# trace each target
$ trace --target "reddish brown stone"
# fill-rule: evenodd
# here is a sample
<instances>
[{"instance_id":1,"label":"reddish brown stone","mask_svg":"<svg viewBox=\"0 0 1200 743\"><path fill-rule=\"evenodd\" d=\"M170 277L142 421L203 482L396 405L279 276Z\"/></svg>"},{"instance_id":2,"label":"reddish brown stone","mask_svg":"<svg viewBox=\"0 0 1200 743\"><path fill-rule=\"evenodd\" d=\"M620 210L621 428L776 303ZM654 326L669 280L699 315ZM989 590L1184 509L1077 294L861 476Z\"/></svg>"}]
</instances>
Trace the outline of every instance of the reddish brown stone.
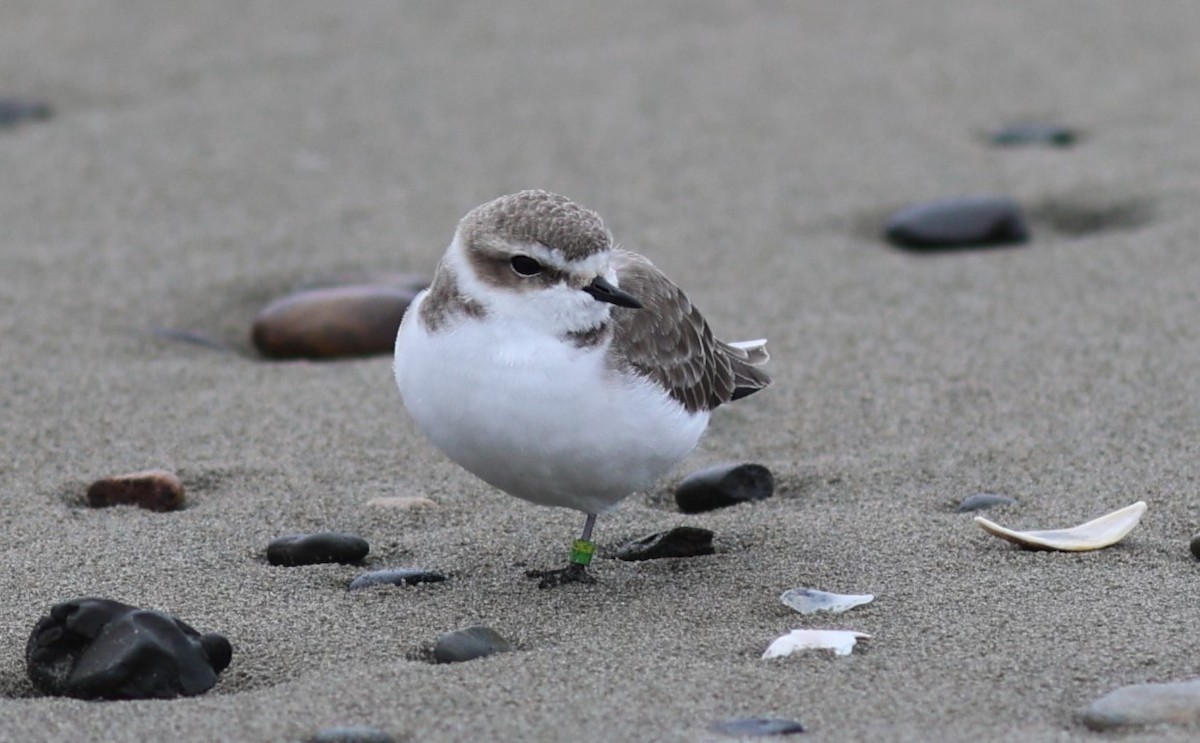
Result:
<instances>
[{"instance_id":1,"label":"reddish brown stone","mask_svg":"<svg viewBox=\"0 0 1200 743\"><path fill-rule=\"evenodd\" d=\"M276 300L261 311L253 323L252 338L255 346L265 356L278 359L326 359L392 353L400 320L417 293L408 289L379 285L353 285L302 291Z\"/></svg>"},{"instance_id":2,"label":"reddish brown stone","mask_svg":"<svg viewBox=\"0 0 1200 743\"><path fill-rule=\"evenodd\" d=\"M152 511L170 511L180 509L184 504L184 486L177 476L165 470L150 470L104 478L95 482L87 490L86 500L90 507L105 507L117 505L135 505Z\"/></svg>"}]
</instances>

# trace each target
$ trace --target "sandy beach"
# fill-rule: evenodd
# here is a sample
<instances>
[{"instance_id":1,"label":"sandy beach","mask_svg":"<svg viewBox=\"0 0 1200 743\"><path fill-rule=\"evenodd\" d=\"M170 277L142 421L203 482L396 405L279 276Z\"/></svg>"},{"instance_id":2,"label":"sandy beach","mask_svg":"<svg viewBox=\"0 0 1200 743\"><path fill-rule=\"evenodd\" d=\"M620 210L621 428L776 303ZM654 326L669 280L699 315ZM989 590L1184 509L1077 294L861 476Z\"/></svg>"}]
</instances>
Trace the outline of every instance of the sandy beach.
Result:
<instances>
[{"instance_id":1,"label":"sandy beach","mask_svg":"<svg viewBox=\"0 0 1200 743\"><path fill-rule=\"evenodd\" d=\"M55 115L0 130L0 592L0 741L301 742L323 728L366 724L406 741L702 742L735 740L709 727L733 716L799 720L809 741L1192 741L1196 729L1175 725L1096 734L1078 716L1094 699L1122 685L1193 678L1200 655L1199 567L1187 544L1200 527L1200 137L1200 3L697 2L118 2L7 0L0 8L0 97L47 101ZM263 305L312 279L349 271L431 273L464 212L492 198L529 187L558 191L599 212L619 244L646 255L688 292L722 339L769 338L773 386L716 413L704 440L671 477L599 518L600 550L681 524L714 530L716 555L642 562L596 559L597 585L539 590L524 570L561 564L582 519L573 511L536 507L488 487L433 449L404 411L387 356L324 362L263 360L250 345L249 326ZM233 643L233 662L207 695L170 701L92 702L40 696L25 673L25 643L34 624L56 602L93 595L167 612ZM1024 246L917 255L880 238L888 214L914 202L979 194L1009 195L1028 212L1033 239ZM1018 499L986 517L1022 530L1070 526L1142 500L1145 519L1120 545L1091 553L1026 552L984 533L955 505L979 491ZM775 474L774 498L703 514L680 514L671 493L683 475L713 463L760 462ZM96 478L151 468L175 471L187 487L188 508L172 513L84 506L83 493ZM354 532L372 545L364 565L269 566L263 552L275 536L327 530ZM837 627L871 634L852 654L760 659L770 641L797 627ZM440 634L479 623L497 630L518 650L462 664L431 665L422 656ZM1074 147L992 147L988 130L1027 119L1062 124L1083 133ZM839 617L802 617L779 602L780 592L800 585L877 598ZM403 566L443 571L446 583L348 592L345 585L366 569ZM430 498L437 506L407 511L367 504L390 495Z\"/></svg>"}]
</instances>

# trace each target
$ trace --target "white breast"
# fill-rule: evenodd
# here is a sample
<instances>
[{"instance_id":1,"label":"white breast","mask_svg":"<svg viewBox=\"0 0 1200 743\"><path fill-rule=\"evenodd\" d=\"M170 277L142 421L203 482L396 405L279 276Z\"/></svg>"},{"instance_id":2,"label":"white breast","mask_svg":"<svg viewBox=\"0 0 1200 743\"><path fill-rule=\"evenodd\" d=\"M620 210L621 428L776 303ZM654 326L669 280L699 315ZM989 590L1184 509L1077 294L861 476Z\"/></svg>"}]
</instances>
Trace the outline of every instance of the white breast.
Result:
<instances>
[{"instance_id":1,"label":"white breast","mask_svg":"<svg viewBox=\"0 0 1200 743\"><path fill-rule=\"evenodd\" d=\"M405 405L425 434L454 461L494 486L529 501L597 513L656 481L693 449L708 422L708 413L690 414L655 385L638 377L616 373L606 368L604 347L581 349L545 333L503 325L492 318L465 318L430 336L418 320L422 294L405 315L397 341L394 371Z\"/></svg>"}]
</instances>

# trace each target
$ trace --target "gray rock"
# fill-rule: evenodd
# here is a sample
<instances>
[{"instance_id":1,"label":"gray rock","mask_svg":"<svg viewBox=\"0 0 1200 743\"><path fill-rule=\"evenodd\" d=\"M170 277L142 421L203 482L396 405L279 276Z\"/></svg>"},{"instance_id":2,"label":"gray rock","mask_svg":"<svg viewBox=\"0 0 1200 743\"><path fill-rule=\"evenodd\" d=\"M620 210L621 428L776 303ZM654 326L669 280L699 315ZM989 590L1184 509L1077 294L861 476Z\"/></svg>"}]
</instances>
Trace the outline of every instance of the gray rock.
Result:
<instances>
[{"instance_id":1,"label":"gray rock","mask_svg":"<svg viewBox=\"0 0 1200 743\"><path fill-rule=\"evenodd\" d=\"M307 739L306 743L396 743L397 739L387 732L366 726L338 726L320 730L313 736Z\"/></svg>"},{"instance_id":2,"label":"gray rock","mask_svg":"<svg viewBox=\"0 0 1200 743\"><path fill-rule=\"evenodd\" d=\"M269 543L266 553L268 562L273 565L284 566L296 566L329 563L339 563L350 564L360 562L369 552L369 543L364 539L355 535L337 532L322 532L313 534L296 534L279 537Z\"/></svg>"},{"instance_id":3,"label":"gray rock","mask_svg":"<svg viewBox=\"0 0 1200 743\"><path fill-rule=\"evenodd\" d=\"M760 464L744 463L714 466L694 473L685 478L676 488L675 499L681 511L685 513L698 513L770 497L774 490L774 481L770 470Z\"/></svg>"},{"instance_id":4,"label":"gray rock","mask_svg":"<svg viewBox=\"0 0 1200 743\"><path fill-rule=\"evenodd\" d=\"M439 637L433 650L434 660L438 663L448 663L468 661L500 652L508 652L513 650L511 643L495 631L487 627L477 625L446 633Z\"/></svg>"},{"instance_id":5,"label":"gray rock","mask_svg":"<svg viewBox=\"0 0 1200 743\"><path fill-rule=\"evenodd\" d=\"M448 577L438 572L421 568L388 568L364 573L355 578L350 584L348 590L357 590L377 585L414 585L420 583L445 581Z\"/></svg>"},{"instance_id":6,"label":"gray rock","mask_svg":"<svg viewBox=\"0 0 1200 743\"><path fill-rule=\"evenodd\" d=\"M968 512L993 508L999 506L1004 506L1015 505L1019 502L1014 498L1000 494L990 493L976 493L965 498L961 501L957 509L958 512Z\"/></svg>"},{"instance_id":7,"label":"gray rock","mask_svg":"<svg viewBox=\"0 0 1200 743\"><path fill-rule=\"evenodd\" d=\"M710 731L737 737L760 737L786 735L805 732L802 724L796 721L778 718L744 717L746 718L733 718L716 722L710 725Z\"/></svg>"},{"instance_id":8,"label":"gray rock","mask_svg":"<svg viewBox=\"0 0 1200 743\"><path fill-rule=\"evenodd\" d=\"M674 528L668 531L656 533L621 546L614 555L618 559L628 561L640 561L654 559L687 557L713 554L714 550L712 542L715 533L705 528L683 526Z\"/></svg>"},{"instance_id":9,"label":"gray rock","mask_svg":"<svg viewBox=\"0 0 1200 743\"><path fill-rule=\"evenodd\" d=\"M1008 197L977 196L946 199L914 205L894 213L886 222L885 237L895 245L916 250L937 250L1021 243L1028 241L1030 236L1027 220L1019 205Z\"/></svg>"},{"instance_id":10,"label":"gray rock","mask_svg":"<svg viewBox=\"0 0 1200 743\"><path fill-rule=\"evenodd\" d=\"M1136 684L1119 688L1096 699L1082 714L1082 722L1093 730L1104 730L1121 727L1166 723L1182 725L1200 722L1200 677L1188 680L1176 682Z\"/></svg>"}]
</instances>

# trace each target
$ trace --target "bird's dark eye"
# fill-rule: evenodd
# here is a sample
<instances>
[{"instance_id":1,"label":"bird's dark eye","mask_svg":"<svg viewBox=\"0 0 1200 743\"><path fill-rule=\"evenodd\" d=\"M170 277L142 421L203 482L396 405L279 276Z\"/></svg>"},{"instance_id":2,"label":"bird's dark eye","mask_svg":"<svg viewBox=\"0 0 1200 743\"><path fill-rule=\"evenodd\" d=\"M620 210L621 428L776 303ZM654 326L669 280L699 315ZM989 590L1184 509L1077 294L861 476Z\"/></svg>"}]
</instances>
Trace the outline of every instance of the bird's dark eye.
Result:
<instances>
[{"instance_id":1,"label":"bird's dark eye","mask_svg":"<svg viewBox=\"0 0 1200 743\"><path fill-rule=\"evenodd\" d=\"M526 255L516 255L511 258L510 263L514 271L519 275L528 277L536 275L542 272L543 268L541 264L536 260Z\"/></svg>"}]
</instances>

